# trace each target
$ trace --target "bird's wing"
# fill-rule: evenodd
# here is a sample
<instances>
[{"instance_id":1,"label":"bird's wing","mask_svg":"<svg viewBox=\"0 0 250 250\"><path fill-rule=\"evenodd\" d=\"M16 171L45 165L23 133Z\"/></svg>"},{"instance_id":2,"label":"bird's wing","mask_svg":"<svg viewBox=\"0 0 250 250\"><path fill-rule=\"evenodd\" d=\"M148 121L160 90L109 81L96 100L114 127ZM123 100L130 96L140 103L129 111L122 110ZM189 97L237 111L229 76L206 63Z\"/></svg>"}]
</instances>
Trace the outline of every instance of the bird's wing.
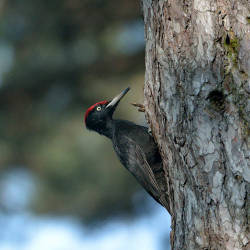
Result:
<instances>
[{"instance_id":1,"label":"bird's wing","mask_svg":"<svg viewBox=\"0 0 250 250\"><path fill-rule=\"evenodd\" d=\"M160 203L165 207L167 208L167 203L163 193L160 188L157 182L153 172L148 162L147 161L146 156L141 147L132 139L126 136L125 135L125 139L128 141L127 146L124 150L127 150L126 154L128 158L126 159L127 163L126 166L130 171L135 176L138 181L154 199ZM129 169L132 168L134 169Z\"/></svg>"}]
</instances>

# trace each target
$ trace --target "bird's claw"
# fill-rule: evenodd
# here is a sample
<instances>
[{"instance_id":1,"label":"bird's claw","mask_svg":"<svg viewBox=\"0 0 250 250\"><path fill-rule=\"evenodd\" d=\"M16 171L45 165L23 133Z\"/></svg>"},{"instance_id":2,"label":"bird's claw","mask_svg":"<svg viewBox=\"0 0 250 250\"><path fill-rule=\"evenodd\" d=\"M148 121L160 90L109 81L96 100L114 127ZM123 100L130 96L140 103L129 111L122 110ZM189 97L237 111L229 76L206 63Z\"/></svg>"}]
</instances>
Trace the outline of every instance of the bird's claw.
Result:
<instances>
[{"instance_id":1,"label":"bird's claw","mask_svg":"<svg viewBox=\"0 0 250 250\"><path fill-rule=\"evenodd\" d=\"M137 110L140 112L145 112L145 108L144 105L136 103L132 103L130 104L134 106L139 109Z\"/></svg>"}]
</instances>

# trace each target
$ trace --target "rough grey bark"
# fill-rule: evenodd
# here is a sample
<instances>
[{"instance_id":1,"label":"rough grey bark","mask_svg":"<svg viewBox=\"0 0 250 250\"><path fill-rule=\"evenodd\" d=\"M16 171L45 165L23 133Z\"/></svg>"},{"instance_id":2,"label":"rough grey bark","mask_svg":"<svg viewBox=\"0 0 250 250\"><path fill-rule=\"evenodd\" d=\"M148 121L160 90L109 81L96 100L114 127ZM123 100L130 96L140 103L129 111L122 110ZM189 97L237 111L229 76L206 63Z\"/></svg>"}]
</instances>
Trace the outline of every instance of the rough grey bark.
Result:
<instances>
[{"instance_id":1,"label":"rough grey bark","mask_svg":"<svg viewBox=\"0 0 250 250\"><path fill-rule=\"evenodd\" d=\"M250 72L250 27L249 0L192 0L188 1L174 0L143 0L143 7L145 26L146 50L145 101L146 115L154 136L159 146L164 163L165 179L169 189L170 212L172 217L172 223L171 244L173 249L250 249L249 234L249 189L250 175L249 162L250 154L249 150Z\"/></svg>"}]
</instances>

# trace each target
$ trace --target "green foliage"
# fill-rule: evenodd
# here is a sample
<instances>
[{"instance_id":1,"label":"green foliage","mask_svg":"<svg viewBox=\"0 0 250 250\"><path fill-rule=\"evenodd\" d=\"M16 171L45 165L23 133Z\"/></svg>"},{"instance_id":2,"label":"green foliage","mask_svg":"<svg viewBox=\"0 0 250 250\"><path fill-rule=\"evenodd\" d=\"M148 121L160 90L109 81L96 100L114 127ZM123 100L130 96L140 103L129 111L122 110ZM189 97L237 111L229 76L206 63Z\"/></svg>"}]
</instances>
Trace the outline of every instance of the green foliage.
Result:
<instances>
[{"instance_id":1,"label":"green foliage","mask_svg":"<svg viewBox=\"0 0 250 250\"><path fill-rule=\"evenodd\" d=\"M128 53L117 45L119 35L127 25L143 21L138 19L140 10L137 1L62 0L45 1L41 0L33 1L29 0L17 1L5 1L1 8L1 17L0 28L1 40L10 47L13 62L8 72L0 76L0 129L1 133L0 150L1 171L15 165L22 165L30 170L39 177L38 192L32 204L33 210L42 213L63 213L79 215L83 220L88 221L127 211L131 212L133 205L131 201L131 197L138 187L133 179L121 166L113 152L111 143L102 137L86 131L83 122L83 116L87 107L98 101L111 97L132 82L138 86L143 86L144 64L143 45L136 50ZM125 107L121 116L126 116ZM130 112L128 102L124 104ZM133 42L133 37L128 38ZM135 95L134 100L139 98Z\"/></svg>"}]
</instances>

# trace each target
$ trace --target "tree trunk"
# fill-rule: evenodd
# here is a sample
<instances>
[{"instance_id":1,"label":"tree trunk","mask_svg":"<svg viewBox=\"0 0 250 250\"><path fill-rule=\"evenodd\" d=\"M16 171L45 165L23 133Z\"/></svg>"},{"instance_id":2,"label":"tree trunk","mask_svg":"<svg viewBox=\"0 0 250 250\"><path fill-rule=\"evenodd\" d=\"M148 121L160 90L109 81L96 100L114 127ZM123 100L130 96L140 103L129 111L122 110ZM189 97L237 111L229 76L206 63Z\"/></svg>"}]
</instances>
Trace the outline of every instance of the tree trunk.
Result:
<instances>
[{"instance_id":1,"label":"tree trunk","mask_svg":"<svg viewBox=\"0 0 250 250\"><path fill-rule=\"evenodd\" d=\"M153 134L159 146L164 163L165 178L169 191L170 212L172 217L172 226L171 241L172 249L250 249L249 234L249 189L250 175L249 162L250 154L249 150L250 72L250 25L249 2L245 0L192 0L188 1L172 0L143 0L143 6L145 26L146 48L145 103L146 115Z\"/></svg>"}]
</instances>

